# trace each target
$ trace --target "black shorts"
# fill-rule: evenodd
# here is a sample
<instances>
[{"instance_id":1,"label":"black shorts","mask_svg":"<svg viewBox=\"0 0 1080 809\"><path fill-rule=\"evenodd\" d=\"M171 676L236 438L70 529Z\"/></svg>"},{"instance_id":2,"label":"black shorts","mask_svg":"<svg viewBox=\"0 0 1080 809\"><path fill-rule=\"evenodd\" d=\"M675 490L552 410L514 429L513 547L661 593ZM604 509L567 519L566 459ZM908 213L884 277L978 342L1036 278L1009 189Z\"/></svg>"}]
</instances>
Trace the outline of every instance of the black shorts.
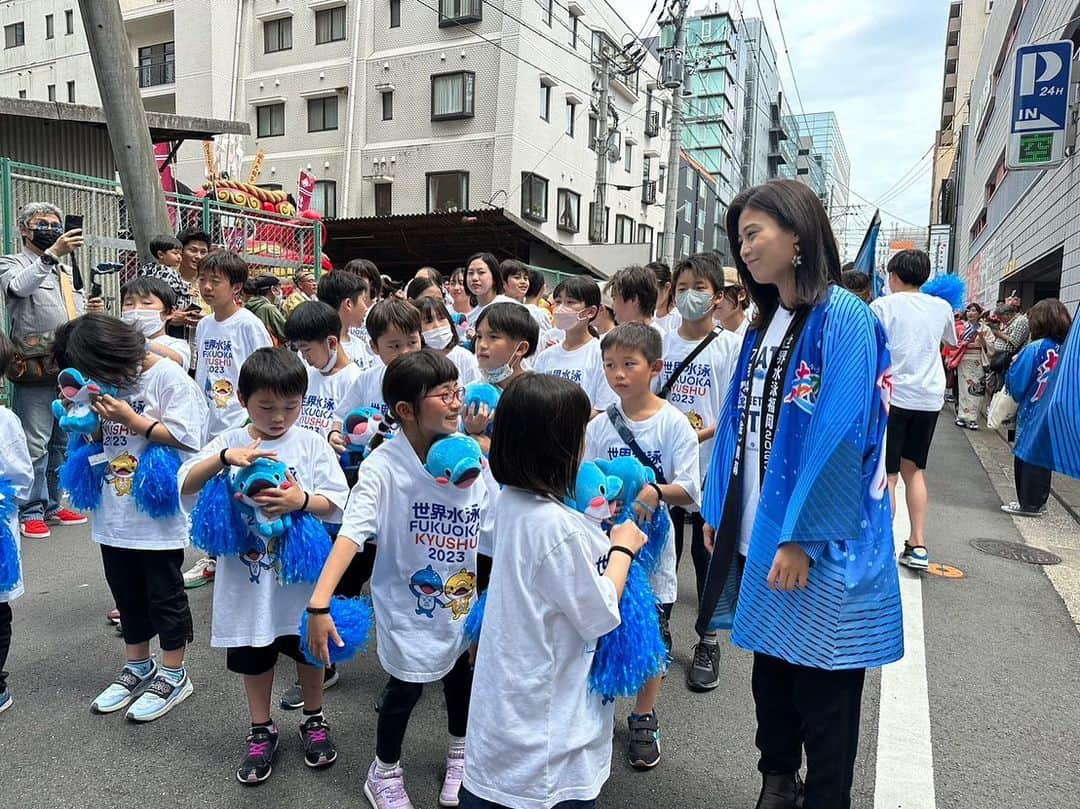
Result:
<instances>
[{"instance_id":1,"label":"black shorts","mask_svg":"<svg viewBox=\"0 0 1080 809\"><path fill-rule=\"evenodd\" d=\"M305 658L301 650L299 634L277 637L271 645L260 647L247 646L227 648L227 670L244 675L257 676L265 673L274 667L280 654L289 657L300 664L311 665Z\"/></svg>"},{"instance_id":2,"label":"black shorts","mask_svg":"<svg viewBox=\"0 0 1080 809\"><path fill-rule=\"evenodd\" d=\"M902 459L912 462L921 470L926 468L927 459L938 417L940 411L921 411L892 406L889 410L886 439L886 470L888 474L899 474Z\"/></svg>"}]
</instances>

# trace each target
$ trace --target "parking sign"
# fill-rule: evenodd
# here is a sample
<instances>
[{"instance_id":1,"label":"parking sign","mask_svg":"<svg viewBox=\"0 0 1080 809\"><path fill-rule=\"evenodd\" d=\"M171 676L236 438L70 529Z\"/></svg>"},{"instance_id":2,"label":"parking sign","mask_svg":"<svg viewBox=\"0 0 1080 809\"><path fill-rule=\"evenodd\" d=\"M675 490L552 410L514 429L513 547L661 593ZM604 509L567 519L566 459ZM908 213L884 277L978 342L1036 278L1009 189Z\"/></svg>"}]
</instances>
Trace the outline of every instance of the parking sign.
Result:
<instances>
[{"instance_id":1,"label":"parking sign","mask_svg":"<svg viewBox=\"0 0 1080 809\"><path fill-rule=\"evenodd\" d=\"M1048 168L1063 162L1071 107L1071 72L1073 52L1073 42L1067 40L1021 46L1016 50L1013 87L1013 98L1007 159L1007 165L1010 170Z\"/></svg>"}]
</instances>

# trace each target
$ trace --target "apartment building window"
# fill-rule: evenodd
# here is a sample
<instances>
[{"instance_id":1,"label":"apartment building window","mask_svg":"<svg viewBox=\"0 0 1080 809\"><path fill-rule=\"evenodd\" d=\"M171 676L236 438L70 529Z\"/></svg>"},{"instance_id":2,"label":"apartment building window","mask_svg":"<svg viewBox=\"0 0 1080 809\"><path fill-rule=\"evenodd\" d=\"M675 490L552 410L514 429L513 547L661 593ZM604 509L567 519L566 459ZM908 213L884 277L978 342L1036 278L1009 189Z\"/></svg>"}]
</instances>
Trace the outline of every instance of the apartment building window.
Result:
<instances>
[{"instance_id":1,"label":"apartment building window","mask_svg":"<svg viewBox=\"0 0 1080 809\"><path fill-rule=\"evenodd\" d=\"M282 184L278 183L259 183L256 187L271 191L279 191L283 189Z\"/></svg>"},{"instance_id":2,"label":"apartment building window","mask_svg":"<svg viewBox=\"0 0 1080 809\"><path fill-rule=\"evenodd\" d=\"M632 218L622 215L616 215L615 226L616 224L615 241L616 244L624 244L633 242L634 234L634 222Z\"/></svg>"},{"instance_id":3,"label":"apartment building window","mask_svg":"<svg viewBox=\"0 0 1080 809\"><path fill-rule=\"evenodd\" d=\"M547 84L541 81L540 88L540 118L545 121L550 121L550 111L551 87Z\"/></svg>"},{"instance_id":4,"label":"apartment building window","mask_svg":"<svg viewBox=\"0 0 1080 809\"><path fill-rule=\"evenodd\" d=\"M390 0L389 9L389 28L396 28L401 26L401 0Z\"/></svg>"},{"instance_id":5,"label":"apartment building window","mask_svg":"<svg viewBox=\"0 0 1080 809\"><path fill-rule=\"evenodd\" d=\"M375 191L375 216L388 216L392 215L392 183L378 183L374 185Z\"/></svg>"},{"instance_id":6,"label":"apartment building window","mask_svg":"<svg viewBox=\"0 0 1080 809\"><path fill-rule=\"evenodd\" d=\"M987 225L987 209L984 207L979 214L969 231L970 239L973 241L979 237L985 229Z\"/></svg>"},{"instance_id":7,"label":"apartment building window","mask_svg":"<svg viewBox=\"0 0 1080 809\"><path fill-rule=\"evenodd\" d=\"M524 217L540 222L548 221L548 203L547 199L548 185L547 179L533 173L525 172L522 176L521 185L522 189L521 212Z\"/></svg>"},{"instance_id":8,"label":"apartment building window","mask_svg":"<svg viewBox=\"0 0 1080 809\"><path fill-rule=\"evenodd\" d=\"M580 229L580 195L569 189L561 188L557 190L557 229L576 234Z\"/></svg>"},{"instance_id":9,"label":"apartment building window","mask_svg":"<svg viewBox=\"0 0 1080 809\"><path fill-rule=\"evenodd\" d=\"M681 238L681 244L682 250L681 254L683 257L691 255L691 244L689 235L683 234Z\"/></svg>"},{"instance_id":10,"label":"apartment building window","mask_svg":"<svg viewBox=\"0 0 1080 809\"><path fill-rule=\"evenodd\" d=\"M45 39L49 40L54 38L54 14L49 14L45 16L45 28L46 30Z\"/></svg>"},{"instance_id":11,"label":"apartment building window","mask_svg":"<svg viewBox=\"0 0 1080 809\"><path fill-rule=\"evenodd\" d=\"M25 89L22 89L18 90L18 98L22 99L26 99L27 95L27 91Z\"/></svg>"},{"instance_id":12,"label":"apartment building window","mask_svg":"<svg viewBox=\"0 0 1080 809\"><path fill-rule=\"evenodd\" d=\"M643 224L638 224L638 234L637 243L640 243L649 245L650 253L650 260L652 260L653 254L654 229L650 226Z\"/></svg>"},{"instance_id":13,"label":"apartment building window","mask_svg":"<svg viewBox=\"0 0 1080 809\"><path fill-rule=\"evenodd\" d=\"M25 26L23 22L18 22L4 26L5 42L5 49L21 46L25 45Z\"/></svg>"},{"instance_id":14,"label":"apartment building window","mask_svg":"<svg viewBox=\"0 0 1080 809\"><path fill-rule=\"evenodd\" d=\"M315 132L336 130L338 126L338 96L327 96L308 99L308 132Z\"/></svg>"},{"instance_id":15,"label":"apartment building window","mask_svg":"<svg viewBox=\"0 0 1080 809\"><path fill-rule=\"evenodd\" d=\"M468 118L474 117L474 95L475 73L466 71L432 75L431 110L431 120L435 121Z\"/></svg>"},{"instance_id":16,"label":"apartment building window","mask_svg":"<svg viewBox=\"0 0 1080 809\"><path fill-rule=\"evenodd\" d=\"M47 97L48 101L52 102L56 101L56 84L51 84L47 86Z\"/></svg>"},{"instance_id":17,"label":"apartment building window","mask_svg":"<svg viewBox=\"0 0 1080 809\"><path fill-rule=\"evenodd\" d=\"M439 0L439 27L447 27L467 23L478 22L482 20L482 0Z\"/></svg>"},{"instance_id":18,"label":"apartment building window","mask_svg":"<svg viewBox=\"0 0 1080 809\"><path fill-rule=\"evenodd\" d=\"M72 8L64 11L65 17L65 35L71 35L74 33L74 17Z\"/></svg>"},{"instance_id":19,"label":"apartment building window","mask_svg":"<svg viewBox=\"0 0 1080 809\"><path fill-rule=\"evenodd\" d=\"M67 97L68 103L75 103L75 88L76 84L74 80L72 80L67 82Z\"/></svg>"},{"instance_id":20,"label":"apartment building window","mask_svg":"<svg viewBox=\"0 0 1080 809\"><path fill-rule=\"evenodd\" d=\"M388 121L393 119L393 91L382 92L381 106L382 104L382 121Z\"/></svg>"},{"instance_id":21,"label":"apartment building window","mask_svg":"<svg viewBox=\"0 0 1080 809\"><path fill-rule=\"evenodd\" d=\"M572 138L574 137L575 133L576 103L572 101L566 101L566 112L565 133Z\"/></svg>"},{"instance_id":22,"label":"apartment building window","mask_svg":"<svg viewBox=\"0 0 1080 809\"><path fill-rule=\"evenodd\" d=\"M704 207L700 207L697 211L696 222L696 227L701 230L703 230L705 225L705 211Z\"/></svg>"},{"instance_id":23,"label":"apartment building window","mask_svg":"<svg viewBox=\"0 0 1080 809\"><path fill-rule=\"evenodd\" d=\"M138 48L139 82L139 87L151 87L175 82L175 51L174 42L167 42Z\"/></svg>"},{"instance_id":24,"label":"apartment building window","mask_svg":"<svg viewBox=\"0 0 1080 809\"><path fill-rule=\"evenodd\" d=\"M280 18L263 22L264 34L264 53L273 53L292 49L292 17Z\"/></svg>"},{"instance_id":25,"label":"apartment building window","mask_svg":"<svg viewBox=\"0 0 1080 809\"><path fill-rule=\"evenodd\" d=\"M259 106L256 108L257 116L257 137L261 138L285 135L285 103L279 103Z\"/></svg>"},{"instance_id":26,"label":"apartment building window","mask_svg":"<svg viewBox=\"0 0 1080 809\"><path fill-rule=\"evenodd\" d=\"M633 144L627 142L624 146L624 170L629 173L632 172L633 162Z\"/></svg>"},{"instance_id":27,"label":"apartment building window","mask_svg":"<svg viewBox=\"0 0 1080 809\"><path fill-rule=\"evenodd\" d=\"M569 44L576 50L578 41L579 17L572 14L570 17L570 39Z\"/></svg>"},{"instance_id":28,"label":"apartment building window","mask_svg":"<svg viewBox=\"0 0 1080 809\"><path fill-rule=\"evenodd\" d=\"M335 218L337 213L336 196L336 180L317 180L314 185L311 201L312 209L318 211L325 218Z\"/></svg>"},{"instance_id":29,"label":"apartment building window","mask_svg":"<svg viewBox=\"0 0 1080 809\"><path fill-rule=\"evenodd\" d=\"M596 115L590 114L589 119L588 145L591 150L597 151L598 132L599 120Z\"/></svg>"},{"instance_id":30,"label":"apartment building window","mask_svg":"<svg viewBox=\"0 0 1080 809\"><path fill-rule=\"evenodd\" d=\"M456 171L454 172L439 172L427 174L427 212L438 212L464 210L468 210L469 172Z\"/></svg>"},{"instance_id":31,"label":"apartment building window","mask_svg":"<svg viewBox=\"0 0 1080 809\"><path fill-rule=\"evenodd\" d=\"M658 167L658 177L657 182L658 190L658 194L666 192L666 172L667 168L665 163L661 162Z\"/></svg>"},{"instance_id":32,"label":"apartment building window","mask_svg":"<svg viewBox=\"0 0 1080 809\"><path fill-rule=\"evenodd\" d=\"M544 22L548 27L552 27L553 21L553 10L554 0L542 0L542 17Z\"/></svg>"},{"instance_id":33,"label":"apartment building window","mask_svg":"<svg viewBox=\"0 0 1080 809\"><path fill-rule=\"evenodd\" d=\"M599 235L593 232L592 225L595 209L595 203L589 203L590 240L605 243L608 241L609 234L610 214L610 207L604 206L604 216L602 224L602 231Z\"/></svg>"},{"instance_id":34,"label":"apartment building window","mask_svg":"<svg viewBox=\"0 0 1080 809\"><path fill-rule=\"evenodd\" d=\"M315 17L316 33L315 45L345 40L346 16L346 6L340 6L334 8L316 11Z\"/></svg>"},{"instance_id":35,"label":"apartment building window","mask_svg":"<svg viewBox=\"0 0 1080 809\"><path fill-rule=\"evenodd\" d=\"M991 200L1005 178L1008 172L1005 163L1005 155L1003 151L991 173L989 178L985 184L985 199L987 203Z\"/></svg>"}]
</instances>

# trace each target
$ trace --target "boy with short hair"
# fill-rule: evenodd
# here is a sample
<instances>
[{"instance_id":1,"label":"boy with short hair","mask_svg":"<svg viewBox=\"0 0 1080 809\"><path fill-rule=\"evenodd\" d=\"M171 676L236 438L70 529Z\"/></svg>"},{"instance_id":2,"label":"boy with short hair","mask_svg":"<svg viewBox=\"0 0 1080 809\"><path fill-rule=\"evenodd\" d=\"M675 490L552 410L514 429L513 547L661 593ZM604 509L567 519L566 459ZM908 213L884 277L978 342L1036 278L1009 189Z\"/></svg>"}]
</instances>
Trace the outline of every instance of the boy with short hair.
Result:
<instances>
[{"instance_id":1,"label":"boy with short hair","mask_svg":"<svg viewBox=\"0 0 1080 809\"><path fill-rule=\"evenodd\" d=\"M625 493L643 520L662 505L688 507L697 505L700 498L700 484L697 436L683 413L653 392L653 383L662 370L662 340L656 329L641 323L628 323L616 327L603 338L601 348L607 381L619 397L619 402L591 421L586 432L585 460L633 456L656 472L657 484L647 484L637 493ZM659 675L647 683L638 694L634 710L628 720L630 735L629 758L631 765L639 769L655 767L660 761L659 729L655 708L662 680ZM673 527L669 534L651 581L661 608L661 624L670 657L670 635L667 629L668 618L677 596L677 584Z\"/></svg>"},{"instance_id":2,"label":"boy with short hair","mask_svg":"<svg viewBox=\"0 0 1080 809\"><path fill-rule=\"evenodd\" d=\"M336 311L327 304L320 301L305 301L296 306L285 323L285 337L293 345L307 365L308 379L307 391L301 409L298 426L315 431L325 439L333 426L338 404L363 373L340 348L340 336L342 332L342 322Z\"/></svg>"},{"instance_id":3,"label":"boy with short hair","mask_svg":"<svg viewBox=\"0 0 1080 809\"><path fill-rule=\"evenodd\" d=\"M371 305L370 289L367 281L359 275L343 271L335 271L324 274L319 280L317 294L319 300L327 304L337 312L343 326L339 344L344 353L363 371L375 364L375 356L370 352L370 341L354 336L354 331L363 329L366 317Z\"/></svg>"},{"instance_id":4,"label":"boy with short hair","mask_svg":"<svg viewBox=\"0 0 1080 809\"><path fill-rule=\"evenodd\" d=\"M714 321L726 331L734 334L740 343L748 330L749 322L746 312L750 304L749 295L735 267L726 266L722 268L723 282L722 296L717 302L713 315Z\"/></svg>"},{"instance_id":5,"label":"boy with short hair","mask_svg":"<svg viewBox=\"0 0 1080 809\"><path fill-rule=\"evenodd\" d=\"M695 432L699 447L699 481L704 481L712 457L713 439L724 400L734 373L741 344L734 334L716 327L713 314L726 301L724 272L718 260L710 254L695 254L676 263L672 279L673 294L680 317L679 325L663 337L663 369L657 381L659 395L681 412ZM700 601L710 560L704 537L704 521L697 507L671 509L676 539L676 565L681 558L684 528L689 521L691 532L691 555L695 570L696 591ZM719 646L715 632L708 632L695 645L693 661L687 672L687 686L694 691L708 691L719 685Z\"/></svg>"},{"instance_id":6,"label":"boy with short hair","mask_svg":"<svg viewBox=\"0 0 1080 809\"><path fill-rule=\"evenodd\" d=\"M662 336L663 330L652 323L658 296L658 289L655 274L650 270L636 265L627 267L615 273L606 286L611 295L615 318L618 324L637 322L656 328Z\"/></svg>"},{"instance_id":7,"label":"boy with short hair","mask_svg":"<svg viewBox=\"0 0 1080 809\"><path fill-rule=\"evenodd\" d=\"M186 340L166 334L166 325L176 306L176 295L167 283L159 278L151 276L139 276L124 284L120 291L122 313L120 318L148 338L148 351L176 362L186 371L190 369L191 363L190 345Z\"/></svg>"}]
</instances>

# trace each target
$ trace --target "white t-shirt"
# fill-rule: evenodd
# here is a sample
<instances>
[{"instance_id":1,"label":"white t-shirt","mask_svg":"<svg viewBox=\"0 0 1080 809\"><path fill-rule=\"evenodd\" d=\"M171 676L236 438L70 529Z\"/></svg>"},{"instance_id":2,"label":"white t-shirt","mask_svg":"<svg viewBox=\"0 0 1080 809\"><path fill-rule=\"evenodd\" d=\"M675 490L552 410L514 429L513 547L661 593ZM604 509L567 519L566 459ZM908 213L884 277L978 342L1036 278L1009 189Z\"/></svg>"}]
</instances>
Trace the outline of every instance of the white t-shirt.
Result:
<instances>
[{"instance_id":1,"label":"white t-shirt","mask_svg":"<svg viewBox=\"0 0 1080 809\"><path fill-rule=\"evenodd\" d=\"M608 383L604 372L603 363L599 340L591 338L587 343L571 351L567 350L562 343L552 346L533 358L533 372L558 376L576 383L586 392L594 409L603 410L617 401L618 397Z\"/></svg>"},{"instance_id":2,"label":"white t-shirt","mask_svg":"<svg viewBox=\"0 0 1080 809\"><path fill-rule=\"evenodd\" d=\"M459 345L451 349L446 355L454 364L457 368L459 373L458 384L463 387L481 380L481 374L475 355Z\"/></svg>"},{"instance_id":3,"label":"white t-shirt","mask_svg":"<svg viewBox=\"0 0 1080 809\"><path fill-rule=\"evenodd\" d=\"M475 330L477 320L482 312L489 306L496 303L512 303L522 306L526 305L504 294L497 294L488 305L474 307L466 316L467 321L470 329Z\"/></svg>"},{"instance_id":4,"label":"white t-shirt","mask_svg":"<svg viewBox=\"0 0 1080 809\"><path fill-rule=\"evenodd\" d=\"M314 431L325 439L335 421L338 405L363 373L354 363L331 375L324 375L317 368L308 367L308 386L296 425Z\"/></svg>"},{"instance_id":5,"label":"white t-shirt","mask_svg":"<svg viewBox=\"0 0 1080 809\"><path fill-rule=\"evenodd\" d=\"M715 426L734 373L741 343L731 332L720 332L693 360L681 373L670 390L666 400L686 416L694 431ZM663 369L656 381L655 389L658 393L682 362L697 346L700 341L683 339L676 329L665 336L663 344ZM714 438L699 444L699 467L702 478L707 474L711 460Z\"/></svg>"},{"instance_id":6,"label":"white t-shirt","mask_svg":"<svg viewBox=\"0 0 1080 809\"><path fill-rule=\"evenodd\" d=\"M370 343L366 335L366 329L363 330L365 335L362 339L354 333L357 329L349 328L349 341L339 343L341 349L361 371L366 370L379 362L378 357L371 352Z\"/></svg>"},{"instance_id":7,"label":"white t-shirt","mask_svg":"<svg viewBox=\"0 0 1080 809\"><path fill-rule=\"evenodd\" d=\"M447 674L469 645L462 628L476 599L476 560L481 534L491 530L487 487L479 480L464 489L439 483L425 470L407 437L401 436L376 448L360 467L357 482L350 495L339 535L360 545L373 540L378 548L371 580L379 659L384 669L393 676L411 683L434 682Z\"/></svg>"},{"instance_id":8,"label":"white t-shirt","mask_svg":"<svg viewBox=\"0 0 1080 809\"><path fill-rule=\"evenodd\" d=\"M697 436L684 414L666 402L657 413L642 421L635 422L627 418L620 403L619 409L641 449L663 473L667 483L681 486L696 505L700 503L701 485ZM633 457L633 453L619 436L605 412L592 419L587 428L584 460L611 459L622 456ZM673 526L651 580L653 588L661 604L675 603L678 590ZM629 497L637 496L635 491Z\"/></svg>"},{"instance_id":9,"label":"white t-shirt","mask_svg":"<svg viewBox=\"0 0 1080 809\"><path fill-rule=\"evenodd\" d=\"M589 690L588 679L597 640L621 622L614 584L604 576L611 544L598 527L568 507L519 489L505 488L495 503L494 529L498 538L473 680L474 706L491 698L488 708L471 712L466 743L464 785L473 795L498 804L523 809L546 809L564 801L595 800L609 775L612 747L614 703L604 704L600 695Z\"/></svg>"},{"instance_id":10,"label":"white t-shirt","mask_svg":"<svg viewBox=\"0 0 1080 809\"><path fill-rule=\"evenodd\" d=\"M244 361L257 349L272 346L270 335L259 319L247 309L242 308L222 322L212 315L203 318L196 328L196 342L198 357L195 381L204 393L208 406L206 437L212 439L227 429L242 426L247 420L247 414L237 398L236 391L240 369Z\"/></svg>"},{"instance_id":11,"label":"white t-shirt","mask_svg":"<svg viewBox=\"0 0 1080 809\"><path fill-rule=\"evenodd\" d=\"M302 583L280 584L277 578L279 563L274 540L268 541L249 532L252 546L246 553L217 559L212 612L211 647L267 646L279 637L297 634L300 621L315 585ZM337 508L323 520L328 523L339 523L348 495L348 487L339 463L330 445L313 431L299 428L294 425L281 438L262 441L261 449L277 452L279 461L286 463L304 492L326 496ZM203 459L215 456L223 449L250 445L253 440L246 428L230 429L216 438L180 469L179 479L181 487L192 466ZM190 513L197 500L197 496L182 497L182 506Z\"/></svg>"},{"instance_id":12,"label":"white t-shirt","mask_svg":"<svg viewBox=\"0 0 1080 809\"><path fill-rule=\"evenodd\" d=\"M937 412L943 407L946 381L940 350L941 341L956 346L955 326L950 305L943 299L920 292L899 292L876 298L869 306L885 328L892 361L892 405L911 410Z\"/></svg>"},{"instance_id":13,"label":"white t-shirt","mask_svg":"<svg viewBox=\"0 0 1080 809\"><path fill-rule=\"evenodd\" d=\"M677 309L673 307L666 316L653 316L652 323L665 333L676 331L682 322L682 318Z\"/></svg>"},{"instance_id":14,"label":"white t-shirt","mask_svg":"<svg viewBox=\"0 0 1080 809\"><path fill-rule=\"evenodd\" d=\"M380 363L361 373L338 401L336 416L337 421L343 421L350 411L362 407L369 407L379 409L385 417L389 410L383 398L382 385L387 365Z\"/></svg>"},{"instance_id":15,"label":"white t-shirt","mask_svg":"<svg viewBox=\"0 0 1080 809\"><path fill-rule=\"evenodd\" d=\"M28 499L34 480L34 472L23 429L18 418L7 407L0 406L0 479L4 479L13 486L15 499ZM24 593L21 565L21 548L18 509L15 507L7 523L15 542L20 564L20 577L12 589L0 592L0 603L12 601Z\"/></svg>"},{"instance_id":16,"label":"white t-shirt","mask_svg":"<svg viewBox=\"0 0 1080 809\"><path fill-rule=\"evenodd\" d=\"M159 343L175 352L181 356L181 368L186 371L190 369L191 365L191 348L187 340L163 334L155 338L150 338L155 342Z\"/></svg>"},{"instance_id":17,"label":"white t-shirt","mask_svg":"<svg viewBox=\"0 0 1080 809\"><path fill-rule=\"evenodd\" d=\"M758 504L760 499L760 454L761 428L760 417L768 367L779 348L795 312L778 307L754 357L750 395L750 409L742 455L742 515L738 551L745 557L748 551Z\"/></svg>"},{"instance_id":18,"label":"white t-shirt","mask_svg":"<svg viewBox=\"0 0 1080 809\"><path fill-rule=\"evenodd\" d=\"M91 516L91 538L101 544L119 548L158 550L185 548L188 543L188 524L183 514L155 519L137 509L132 494L134 476L141 457L149 443L141 433L132 434L127 428L115 422L102 421L102 436L106 468L100 507ZM143 373L132 388L120 391L119 397L128 402L137 413L163 423L177 441L193 452L178 451L182 462L202 447L207 407L199 389L177 363L160 357L157 362Z\"/></svg>"},{"instance_id":19,"label":"white t-shirt","mask_svg":"<svg viewBox=\"0 0 1080 809\"><path fill-rule=\"evenodd\" d=\"M553 320L551 314L545 309L535 304L524 304L530 313L537 322L542 335L547 330L553 328Z\"/></svg>"}]
</instances>

